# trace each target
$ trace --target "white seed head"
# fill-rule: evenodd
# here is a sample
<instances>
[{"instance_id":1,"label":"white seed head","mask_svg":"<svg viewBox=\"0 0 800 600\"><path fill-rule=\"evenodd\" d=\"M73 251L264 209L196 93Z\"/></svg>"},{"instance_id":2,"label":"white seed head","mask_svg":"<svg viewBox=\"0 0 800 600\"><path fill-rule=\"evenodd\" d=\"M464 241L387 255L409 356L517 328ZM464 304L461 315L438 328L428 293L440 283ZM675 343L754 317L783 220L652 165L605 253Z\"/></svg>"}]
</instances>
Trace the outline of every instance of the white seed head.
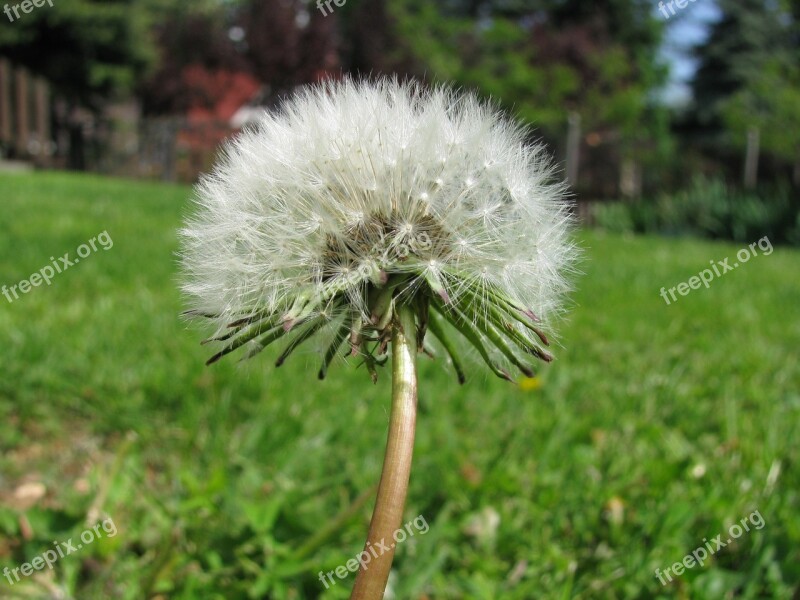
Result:
<instances>
[{"instance_id":1,"label":"white seed head","mask_svg":"<svg viewBox=\"0 0 800 600\"><path fill-rule=\"evenodd\" d=\"M577 254L568 238L569 220L563 185L557 183L543 147L529 144L529 132L474 96L444 88L427 90L416 84L387 80L364 82L344 81L308 87L227 144L217 167L196 186L196 208L181 233L185 289L196 311L215 315L219 329L242 316L258 312L281 313L289 310L300 292L320 290L337 280L350 312L368 314L369 286L381 271L388 276L435 277L450 298L456 299L473 285L481 298L490 287L502 290L506 297L545 319L559 310L567 284L565 277Z\"/></svg>"}]
</instances>

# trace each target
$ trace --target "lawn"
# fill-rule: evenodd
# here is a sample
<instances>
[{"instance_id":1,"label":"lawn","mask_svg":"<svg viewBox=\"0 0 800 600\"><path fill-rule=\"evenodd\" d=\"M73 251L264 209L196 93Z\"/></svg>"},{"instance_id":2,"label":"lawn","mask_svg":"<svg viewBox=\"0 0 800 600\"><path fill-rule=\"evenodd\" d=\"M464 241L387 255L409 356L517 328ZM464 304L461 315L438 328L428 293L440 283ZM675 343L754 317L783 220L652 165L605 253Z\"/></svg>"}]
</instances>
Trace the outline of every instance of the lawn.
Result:
<instances>
[{"instance_id":1,"label":"lawn","mask_svg":"<svg viewBox=\"0 0 800 600\"><path fill-rule=\"evenodd\" d=\"M339 364L322 383L315 378L319 357L307 350L274 369L276 349L245 364L230 360L205 368L211 349L198 345L204 333L182 321L176 269L177 230L187 209L188 188L63 174L0 174L0 284L10 287L93 239L105 240L76 264L10 303L0 295L0 571L0 598L347 599L354 574L326 587L317 574L334 570L361 551L382 459L389 405L388 373L375 386L356 364ZM570 312L559 326L557 361L542 370L540 379L517 387L493 378L476 367L462 388L442 360L422 359L417 443L405 520L422 517L427 526L399 546L390 588L397 599L666 598L792 598L800 586L800 251L777 247L668 305L659 294L740 250L741 245L649 237L624 237L579 231L585 257ZM721 534L755 514L746 532L662 586L656 575ZM17 582L11 571L67 540L77 541L98 522L92 541Z\"/></svg>"}]
</instances>

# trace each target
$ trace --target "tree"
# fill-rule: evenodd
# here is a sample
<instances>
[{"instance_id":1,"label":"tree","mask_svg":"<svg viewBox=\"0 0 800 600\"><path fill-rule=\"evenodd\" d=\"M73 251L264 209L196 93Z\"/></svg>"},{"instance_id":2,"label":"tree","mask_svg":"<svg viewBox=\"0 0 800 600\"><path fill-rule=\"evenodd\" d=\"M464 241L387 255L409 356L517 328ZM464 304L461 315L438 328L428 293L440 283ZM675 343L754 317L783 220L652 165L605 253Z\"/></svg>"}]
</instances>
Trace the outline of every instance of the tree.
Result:
<instances>
[{"instance_id":1,"label":"tree","mask_svg":"<svg viewBox=\"0 0 800 600\"><path fill-rule=\"evenodd\" d=\"M199 11L195 5L178 5L155 29L160 58L157 69L144 80L140 89L146 112L156 114L181 112L204 101L213 105L214 82L225 81L238 74L254 77L265 86L273 97L286 92L298 85L313 82L338 71L339 65L335 17L326 18L317 11L310 12L302 1L288 2L281 0L246 0L240 3L212 4Z\"/></svg>"},{"instance_id":2,"label":"tree","mask_svg":"<svg viewBox=\"0 0 800 600\"><path fill-rule=\"evenodd\" d=\"M645 159L669 146L665 109L656 102L653 92L666 78L667 72L656 58L663 26L652 14L652 6L641 0L608 0L595 4L574 1L450 0L440 4L427 0L396 0L390 5L388 14L401 51L415 60L414 73L434 80L454 82L480 91L484 96L496 98L507 108L536 126L539 136L557 146L563 141L569 113L581 114L585 131L595 132L594 138L614 145L617 162L630 158Z\"/></svg>"},{"instance_id":3,"label":"tree","mask_svg":"<svg viewBox=\"0 0 800 600\"><path fill-rule=\"evenodd\" d=\"M694 107L697 128L705 145L713 154L724 156L730 147L741 153L746 142L748 129L757 128L760 132L761 151L781 161L797 161L800 154L797 132L800 128L800 29L798 25L800 2L767 3L755 0L720 0L721 17L714 25L706 42L696 49L699 66L693 81Z\"/></svg>"},{"instance_id":4,"label":"tree","mask_svg":"<svg viewBox=\"0 0 800 600\"><path fill-rule=\"evenodd\" d=\"M563 123L569 110L579 110L598 125L620 126L629 133L642 124L642 115L648 108L648 92L665 79L666 71L657 64L656 54L660 40L660 27L651 14L650 5L639 0L610 0L602 3L506 0L483 1L451 0L440 7L426 0L400 0L391 6L400 40L406 40L407 49L433 78L455 81L482 90L484 94L500 98L524 117L547 129Z\"/></svg>"},{"instance_id":5,"label":"tree","mask_svg":"<svg viewBox=\"0 0 800 600\"><path fill-rule=\"evenodd\" d=\"M314 82L338 70L340 66L336 30L336 15L325 16L311 4L296 0L250 0L242 7L241 24L246 33L247 48L246 53L253 67L254 74L262 81L270 84L274 90L287 91L297 85Z\"/></svg>"},{"instance_id":6,"label":"tree","mask_svg":"<svg viewBox=\"0 0 800 600\"><path fill-rule=\"evenodd\" d=\"M164 2L152 0L71 0L51 7L45 5L24 16L9 27L0 27L0 54L42 76L51 82L58 93L73 102L96 109L102 103L102 99L131 92L139 79L157 58L155 45L150 34L150 26Z\"/></svg>"},{"instance_id":7,"label":"tree","mask_svg":"<svg viewBox=\"0 0 800 600\"><path fill-rule=\"evenodd\" d=\"M722 14L721 18L714 24L706 41L694 50L699 65L692 82L694 108L699 124L708 130L719 134L723 125L724 105L731 97L758 80L769 63L785 64L791 60L789 30L782 20L783 11L761 0L719 0L718 4Z\"/></svg>"}]
</instances>

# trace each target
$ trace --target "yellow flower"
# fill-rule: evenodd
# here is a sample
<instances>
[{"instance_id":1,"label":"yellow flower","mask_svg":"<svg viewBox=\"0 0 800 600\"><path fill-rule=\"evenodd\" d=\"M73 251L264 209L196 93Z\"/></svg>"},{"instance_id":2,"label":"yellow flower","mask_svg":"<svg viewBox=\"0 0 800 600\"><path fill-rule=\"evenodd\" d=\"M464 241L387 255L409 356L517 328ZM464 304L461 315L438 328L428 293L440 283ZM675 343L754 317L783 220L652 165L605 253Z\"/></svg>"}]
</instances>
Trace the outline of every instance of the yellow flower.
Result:
<instances>
[{"instance_id":1,"label":"yellow flower","mask_svg":"<svg viewBox=\"0 0 800 600\"><path fill-rule=\"evenodd\" d=\"M528 377L522 378L519 382L519 386L522 391L535 391L541 388L543 384L541 378L537 377L530 378Z\"/></svg>"}]
</instances>

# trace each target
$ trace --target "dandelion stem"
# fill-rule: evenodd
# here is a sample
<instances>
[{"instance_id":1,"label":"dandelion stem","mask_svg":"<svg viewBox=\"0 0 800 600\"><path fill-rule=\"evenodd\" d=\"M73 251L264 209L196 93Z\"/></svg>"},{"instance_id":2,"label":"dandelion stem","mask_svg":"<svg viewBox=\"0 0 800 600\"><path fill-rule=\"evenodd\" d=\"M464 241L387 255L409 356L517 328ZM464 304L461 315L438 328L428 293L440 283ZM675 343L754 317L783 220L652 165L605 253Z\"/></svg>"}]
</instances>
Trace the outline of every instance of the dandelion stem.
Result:
<instances>
[{"instance_id":1,"label":"dandelion stem","mask_svg":"<svg viewBox=\"0 0 800 600\"><path fill-rule=\"evenodd\" d=\"M361 568L357 576L350 600L379 600L383 597L395 551L394 532L400 528L409 482L415 432L417 401L417 386L416 363L417 348L415 315L410 306L398 302L395 309L392 337L392 405L384 463L375 505L363 556L370 556L372 560ZM388 550L380 552L386 546Z\"/></svg>"}]
</instances>

